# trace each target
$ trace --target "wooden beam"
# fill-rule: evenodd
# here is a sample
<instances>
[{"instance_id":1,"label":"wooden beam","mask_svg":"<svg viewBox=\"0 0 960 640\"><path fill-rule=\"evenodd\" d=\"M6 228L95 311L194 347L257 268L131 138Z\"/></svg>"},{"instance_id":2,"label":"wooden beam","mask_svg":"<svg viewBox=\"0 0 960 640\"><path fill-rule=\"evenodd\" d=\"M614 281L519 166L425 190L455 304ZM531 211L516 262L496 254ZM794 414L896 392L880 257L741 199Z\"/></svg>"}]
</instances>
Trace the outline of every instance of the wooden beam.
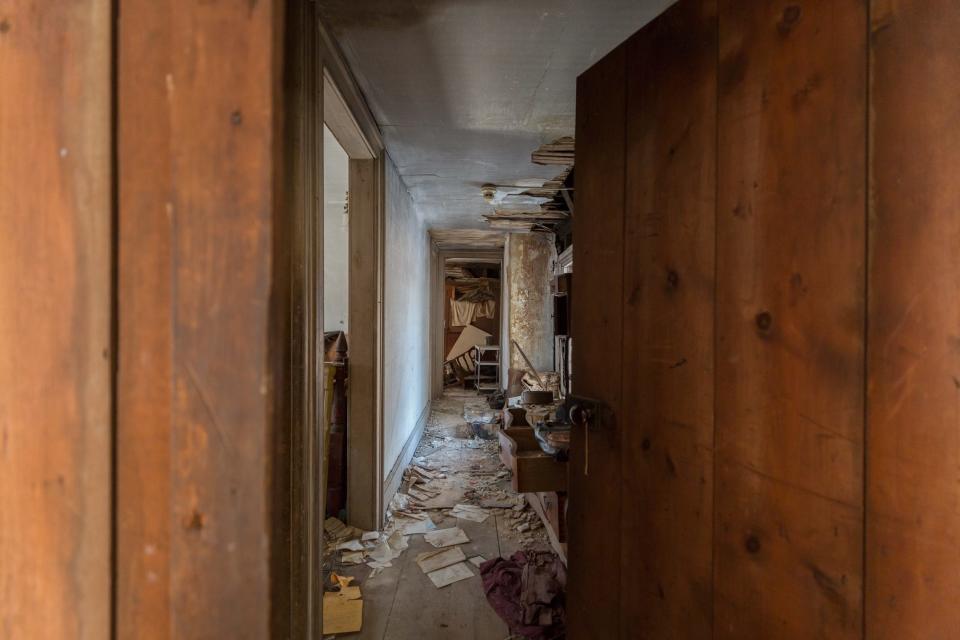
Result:
<instances>
[{"instance_id":1,"label":"wooden beam","mask_svg":"<svg viewBox=\"0 0 960 640\"><path fill-rule=\"evenodd\" d=\"M289 487L282 431L289 428L284 413L288 395L283 333L290 317L280 306L290 266L278 257L277 238L283 238L280 177L280 43L282 8L278 0L242 4L200 3L185 7L171 0L121 0L118 50L119 152L119 301L120 367L118 379L118 575L117 632L119 637L286 637L290 622L288 573Z\"/></svg>"},{"instance_id":2,"label":"wooden beam","mask_svg":"<svg viewBox=\"0 0 960 640\"><path fill-rule=\"evenodd\" d=\"M0 354L0 591L0 636L7 638L57 638L100 639L110 637L111 547L112 338L111 333L112 207L111 56L112 20L111 3L104 0L45 1L13 0L0 10Z\"/></svg>"}]
</instances>

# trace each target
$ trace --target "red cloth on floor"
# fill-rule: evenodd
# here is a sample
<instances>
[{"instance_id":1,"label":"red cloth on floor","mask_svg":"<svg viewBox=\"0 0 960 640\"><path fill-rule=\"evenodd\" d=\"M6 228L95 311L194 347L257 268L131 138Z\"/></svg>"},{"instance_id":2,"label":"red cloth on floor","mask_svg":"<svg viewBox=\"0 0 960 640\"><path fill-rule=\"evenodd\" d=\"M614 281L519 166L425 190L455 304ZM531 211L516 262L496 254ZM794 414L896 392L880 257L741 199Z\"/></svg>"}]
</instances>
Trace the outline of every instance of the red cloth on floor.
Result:
<instances>
[{"instance_id":1,"label":"red cloth on floor","mask_svg":"<svg viewBox=\"0 0 960 640\"><path fill-rule=\"evenodd\" d=\"M486 596L492 607L509 626L511 633L535 640L562 640L565 636L565 600L564 593L566 578L565 566L553 553L526 553L521 551L516 553L509 559L495 558L482 564L480 570Z\"/></svg>"}]
</instances>

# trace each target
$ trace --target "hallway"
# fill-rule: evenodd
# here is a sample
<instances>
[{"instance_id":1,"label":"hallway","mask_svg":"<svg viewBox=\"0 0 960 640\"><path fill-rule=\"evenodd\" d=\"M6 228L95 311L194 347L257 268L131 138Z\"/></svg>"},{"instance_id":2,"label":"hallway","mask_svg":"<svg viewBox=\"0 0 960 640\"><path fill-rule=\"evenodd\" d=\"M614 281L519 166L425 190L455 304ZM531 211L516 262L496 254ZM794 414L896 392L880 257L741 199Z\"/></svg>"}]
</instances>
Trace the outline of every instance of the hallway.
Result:
<instances>
[{"instance_id":1,"label":"hallway","mask_svg":"<svg viewBox=\"0 0 960 640\"><path fill-rule=\"evenodd\" d=\"M449 389L435 403L412 464L445 476L426 485L439 492L435 498L424 501L424 509L438 529L460 527L470 541L459 546L468 560L480 556L486 560L498 557L508 557L518 550L549 551L550 547L544 530L522 498L510 489L509 473L500 462L496 440L472 437L471 425L464 420L465 410L472 418L484 412L493 415L484 400L471 391ZM337 636L362 640L502 640L509 636L508 628L488 603L484 595L478 568L470 564L474 577L438 589L416 563L418 554L436 550L417 533L407 537L409 546L390 566L377 572L365 566L334 563L331 569L342 575L354 576L363 598L363 627L360 633ZM487 506L490 515L483 523L449 515L450 509L460 502ZM388 535L402 527L403 517L389 519L384 533ZM532 530L520 534L516 529L520 523L534 523ZM405 496L410 485L408 479L400 490Z\"/></svg>"}]
</instances>

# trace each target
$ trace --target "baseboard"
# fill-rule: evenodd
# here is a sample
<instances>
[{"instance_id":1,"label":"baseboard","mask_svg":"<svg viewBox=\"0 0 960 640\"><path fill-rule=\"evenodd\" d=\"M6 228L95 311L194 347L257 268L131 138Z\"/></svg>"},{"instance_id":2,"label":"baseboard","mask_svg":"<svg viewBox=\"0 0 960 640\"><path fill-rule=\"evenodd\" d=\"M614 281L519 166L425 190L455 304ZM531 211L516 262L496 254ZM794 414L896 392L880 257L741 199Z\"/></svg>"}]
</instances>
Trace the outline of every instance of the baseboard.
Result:
<instances>
[{"instance_id":1,"label":"baseboard","mask_svg":"<svg viewBox=\"0 0 960 640\"><path fill-rule=\"evenodd\" d=\"M403 472L409 464L422 437L430 412L432 401L429 401L423 410L415 426L390 472L384 480L383 491L383 504L385 510L399 489L403 479Z\"/></svg>"}]
</instances>

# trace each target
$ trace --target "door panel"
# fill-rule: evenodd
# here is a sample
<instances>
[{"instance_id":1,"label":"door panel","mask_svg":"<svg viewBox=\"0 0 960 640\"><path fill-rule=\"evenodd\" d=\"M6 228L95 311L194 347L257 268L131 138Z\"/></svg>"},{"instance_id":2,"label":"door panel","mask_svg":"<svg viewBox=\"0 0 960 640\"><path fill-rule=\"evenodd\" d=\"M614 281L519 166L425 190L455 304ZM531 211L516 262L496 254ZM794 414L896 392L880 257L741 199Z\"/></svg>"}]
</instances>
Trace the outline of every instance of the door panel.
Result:
<instances>
[{"instance_id":1,"label":"door panel","mask_svg":"<svg viewBox=\"0 0 960 640\"><path fill-rule=\"evenodd\" d=\"M577 147L577 213L574 220L574 262L577 266L577 300L572 315L573 352L576 394L600 400L619 415L621 371L625 120L625 74L626 46L620 46L577 80ZM606 424L595 432L576 428L572 436L570 470L569 545L578 551L570 558L568 588L570 638L617 638L619 633L620 465L619 433L617 424Z\"/></svg>"},{"instance_id":2,"label":"door panel","mask_svg":"<svg viewBox=\"0 0 960 640\"><path fill-rule=\"evenodd\" d=\"M624 241L623 336L621 562L622 636L698 640L710 637L712 624L714 249L716 106L716 2L682 1L629 41L627 68L627 102L626 211ZM577 261L578 278L588 266Z\"/></svg>"},{"instance_id":3,"label":"door panel","mask_svg":"<svg viewBox=\"0 0 960 640\"><path fill-rule=\"evenodd\" d=\"M822 0L782 4L725 0L720 3L717 248L716 493L715 638L858 638L862 633L862 563L865 204L865 8L862 2Z\"/></svg>"},{"instance_id":4,"label":"door panel","mask_svg":"<svg viewBox=\"0 0 960 640\"><path fill-rule=\"evenodd\" d=\"M960 570L956 564L960 555L960 430L956 427L960 410L960 254L958 250L960 198L960 133L956 115L960 110L960 6L953 0L892 1L873 2L872 69L872 201L870 258L869 387L867 519L867 638L889 640L955 638L960 631Z\"/></svg>"}]
</instances>

